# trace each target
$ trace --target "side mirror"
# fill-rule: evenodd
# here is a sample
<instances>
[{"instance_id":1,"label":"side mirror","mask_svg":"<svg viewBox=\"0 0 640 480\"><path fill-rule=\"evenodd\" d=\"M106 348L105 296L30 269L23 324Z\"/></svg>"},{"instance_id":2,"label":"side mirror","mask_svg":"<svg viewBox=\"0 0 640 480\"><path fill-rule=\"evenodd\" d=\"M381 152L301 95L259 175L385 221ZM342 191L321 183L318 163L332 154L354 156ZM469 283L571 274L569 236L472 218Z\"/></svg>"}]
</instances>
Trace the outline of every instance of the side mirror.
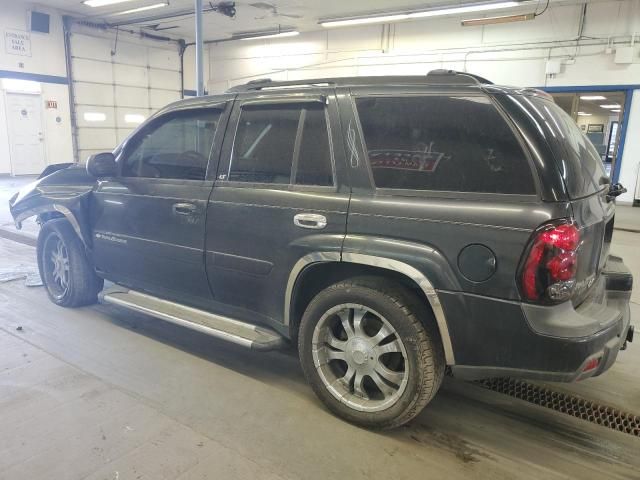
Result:
<instances>
[{"instance_id":1,"label":"side mirror","mask_svg":"<svg viewBox=\"0 0 640 480\"><path fill-rule=\"evenodd\" d=\"M108 152L91 155L88 159L86 165L87 174L97 178L115 176L117 172L116 162L113 153Z\"/></svg>"}]
</instances>

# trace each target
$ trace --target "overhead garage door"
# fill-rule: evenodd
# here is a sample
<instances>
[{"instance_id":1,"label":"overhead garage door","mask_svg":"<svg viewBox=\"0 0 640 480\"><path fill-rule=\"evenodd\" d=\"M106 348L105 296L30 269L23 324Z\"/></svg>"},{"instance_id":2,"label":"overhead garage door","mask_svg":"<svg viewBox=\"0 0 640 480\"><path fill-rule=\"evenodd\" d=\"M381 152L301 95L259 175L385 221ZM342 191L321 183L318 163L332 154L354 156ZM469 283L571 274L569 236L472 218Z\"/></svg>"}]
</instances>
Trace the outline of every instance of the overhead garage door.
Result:
<instances>
[{"instance_id":1,"label":"overhead garage door","mask_svg":"<svg viewBox=\"0 0 640 480\"><path fill-rule=\"evenodd\" d=\"M112 150L152 113L167 104L180 98L180 81L178 48L168 44L159 47L119 40L116 46L114 39L103 38L74 32L71 37L72 78L77 129L76 144L79 161L84 162L90 154Z\"/></svg>"}]
</instances>

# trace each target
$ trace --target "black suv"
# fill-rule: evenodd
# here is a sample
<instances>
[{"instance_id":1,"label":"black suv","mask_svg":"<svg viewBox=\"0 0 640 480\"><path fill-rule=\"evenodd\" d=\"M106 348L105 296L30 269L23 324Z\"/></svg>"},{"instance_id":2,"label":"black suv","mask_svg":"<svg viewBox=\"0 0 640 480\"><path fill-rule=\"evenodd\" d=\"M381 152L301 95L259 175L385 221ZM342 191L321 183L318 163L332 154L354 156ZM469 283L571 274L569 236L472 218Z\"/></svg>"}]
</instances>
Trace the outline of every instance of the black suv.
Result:
<instances>
[{"instance_id":1,"label":"black suv","mask_svg":"<svg viewBox=\"0 0 640 480\"><path fill-rule=\"evenodd\" d=\"M298 82L255 81L222 94L177 102L156 113L113 152L93 155L85 167L60 164L11 199L10 206L17 225L36 214L42 226L38 242L38 265L49 295L57 305L72 307L100 301L139 311L254 349L268 350L296 343L306 378L331 411L356 424L380 428L396 427L415 417L437 392L446 369L462 379L508 376L569 382L604 373L633 336L629 306L632 278L621 259L610 254L616 196L625 189L609 182L597 152L575 124L544 92L495 86L478 76L437 70L421 77L340 78ZM104 290L103 279L116 284Z\"/></svg>"}]
</instances>

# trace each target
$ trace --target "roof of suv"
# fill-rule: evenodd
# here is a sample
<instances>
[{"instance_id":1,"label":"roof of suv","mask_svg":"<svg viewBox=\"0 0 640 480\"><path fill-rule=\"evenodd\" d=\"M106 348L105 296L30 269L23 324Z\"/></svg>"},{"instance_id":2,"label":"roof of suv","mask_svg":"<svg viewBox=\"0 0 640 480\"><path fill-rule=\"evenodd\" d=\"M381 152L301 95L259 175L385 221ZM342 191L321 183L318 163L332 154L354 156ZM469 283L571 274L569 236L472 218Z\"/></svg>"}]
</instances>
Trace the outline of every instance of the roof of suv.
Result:
<instances>
[{"instance_id":1,"label":"roof of suv","mask_svg":"<svg viewBox=\"0 0 640 480\"><path fill-rule=\"evenodd\" d=\"M199 106L205 107L210 106L211 102L223 102L233 98L237 93L252 93L261 94L269 92L292 92L299 89L339 87L398 86L441 87L466 88L490 90L495 93L504 92L519 94L540 96L552 100L550 95L542 91L532 88L497 86L485 78L469 73L440 69L431 71L424 75L339 77L311 79L288 81L276 81L266 78L251 81L245 84L234 86L222 94L186 99L175 102L162 109L163 112L187 107L191 108Z\"/></svg>"}]
</instances>

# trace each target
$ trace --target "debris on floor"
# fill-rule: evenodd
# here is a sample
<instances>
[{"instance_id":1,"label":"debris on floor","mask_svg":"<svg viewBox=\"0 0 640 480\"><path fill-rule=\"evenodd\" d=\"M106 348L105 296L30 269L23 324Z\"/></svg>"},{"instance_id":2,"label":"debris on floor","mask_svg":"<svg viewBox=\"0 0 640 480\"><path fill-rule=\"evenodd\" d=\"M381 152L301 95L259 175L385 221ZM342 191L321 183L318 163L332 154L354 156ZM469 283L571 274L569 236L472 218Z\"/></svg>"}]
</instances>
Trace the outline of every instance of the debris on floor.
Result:
<instances>
[{"instance_id":1,"label":"debris on floor","mask_svg":"<svg viewBox=\"0 0 640 480\"><path fill-rule=\"evenodd\" d=\"M42 286L43 284L37 269L29 265L18 265L18 266L6 268L0 268L0 283L4 283L17 280L24 279L26 286L31 287Z\"/></svg>"}]
</instances>

